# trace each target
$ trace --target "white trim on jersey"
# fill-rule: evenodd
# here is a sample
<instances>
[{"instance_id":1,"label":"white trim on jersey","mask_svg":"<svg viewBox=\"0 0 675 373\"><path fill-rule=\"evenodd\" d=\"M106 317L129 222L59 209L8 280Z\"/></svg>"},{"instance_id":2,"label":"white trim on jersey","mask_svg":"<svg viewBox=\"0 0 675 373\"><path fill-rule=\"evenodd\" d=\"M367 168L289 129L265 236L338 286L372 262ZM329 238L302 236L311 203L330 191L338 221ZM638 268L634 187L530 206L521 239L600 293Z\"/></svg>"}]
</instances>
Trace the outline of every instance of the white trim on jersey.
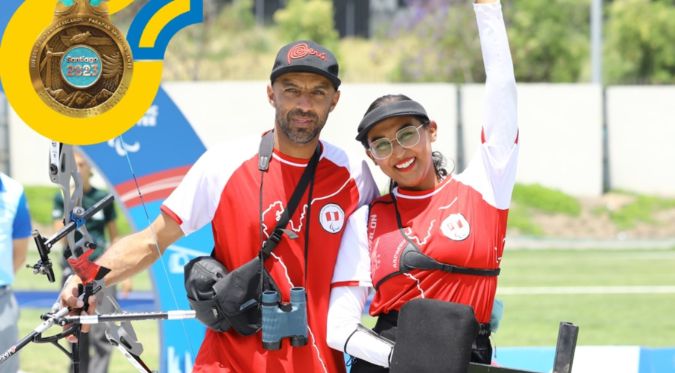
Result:
<instances>
[{"instance_id":1,"label":"white trim on jersey","mask_svg":"<svg viewBox=\"0 0 675 373\"><path fill-rule=\"evenodd\" d=\"M272 156L274 159L284 164L300 168L304 168L308 165L309 161L309 160L303 163L292 162L283 158L277 154L273 152ZM319 157L323 159L323 156Z\"/></svg>"},{"instance_id":2,"label":"white trim on jersey","mask_svg":"<svg viewBox=\"0 0 675 373\"><path fill-rule=\"evenodd\" d=\"M397 197L413 200L417 200L426 199L438 193L444 189L451 182L452 178L448 177L437 187L433 190L428 193L422 195L412 194L406 194L405 191L399 191L399 187L395 187L392 192Z\"/></svg>"},{"instance_id":3,"label":"white trim on jersey","mask_svg":"<svg viewBox=\"0 0 675 373\"><path fill-rule=\"evenodd\" d=\"M367 222L369 207L365 205L356 210L348 219L342 239L335 268L334 270L332 284L338 284L347 282L355 286L361 286L372 287L370 269L370 262L367 238Z\"/></svg>"}]
</instances>

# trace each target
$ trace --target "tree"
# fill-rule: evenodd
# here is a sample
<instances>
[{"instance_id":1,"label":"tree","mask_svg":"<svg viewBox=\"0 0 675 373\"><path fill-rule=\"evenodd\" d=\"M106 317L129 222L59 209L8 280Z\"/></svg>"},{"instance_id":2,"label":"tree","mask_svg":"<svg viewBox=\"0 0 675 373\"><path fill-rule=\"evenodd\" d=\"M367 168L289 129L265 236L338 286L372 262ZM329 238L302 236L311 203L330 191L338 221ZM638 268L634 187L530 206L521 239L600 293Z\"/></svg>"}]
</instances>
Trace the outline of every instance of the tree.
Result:
<instances>
[{"instance_id":1,"label":"tree","mask_svg":"<svg viewBox=\"0 0 675 373\"><path fill-rule=\"evenodd\" d=\"M286 7L277 11L274 15L275 22L278 26L280 35L287 42L295 40L312 40L326 47L331 50L336 51L338 44L338 34L334 27L332 2L328 0L289 0Z\"/></svg>"},{"instance_id":2,"label":"tree","mask_svg":"<svg viewBox=\"0 0 675 373\"><path fill-rule=\"evenodd\" d=\"M471 82L480 80L483 75L479 46L471 2L456 0L410 0L405 12L392 22L388 36L392 41L391 45L384 43L390 58L400 58L397 67L390 78L396 81L412 81Z\"/></svg>"},{"instance_id":3,"label":"tree","mask_svg":"<svg viewBox=\"0 0 675 373\"><path fill-rule=\"evenodd\" d=\"M504 6L507 19L507 24L517 81L525 82L574 82L585 80L584 74L588 74L590 36L589 32L590 8L590 0L561 0L553 1L531 0L510 0Z\"/></svg>"},{"instance_id":4,"label":"tree","mask_svg":"<svg viewBox=\"0 0 675 373\"><path fill-rule=\"evenodd\" d=\"M400 55L400 61L392 79L402 81L440 81L461 83L466 82L482 81L484 77L479 41L471 2L464 0L409 0L407 10L403 16L392 23L390 34L396 41L393 56ZM502 0L517 78L521 81L575 82L583 79L583 74L588 72L590 0L560 0L554 1L532 0Z\"/></svg>"},{"instance_id":5,"label":"tree","mask_svg":"<svg viewBox=\"0 0 675 373\"><path fill-rule=\"evenodd\" d=\"M605 67L607 82L611 84L658 84L675 83L675 2L671 0L650 1L646 0L615 0L609 7L608 12L609 18L606 29L605 60Z\"/></svg>"},{"instance_id":6,"label":"tree","mask_svg":"<svg viewBox=\"0 0 675 373\"><path fill-rule=\"evenodd\" d=\"M277 47L277 41L273 39L271 34L256 25L252 9L254 0L210 1L204 1L205 18L202 24L192 26L180 32L170 44L164 66L164 75L166 79L182 80L187 79L196 80L233 79L262 79L268 76L270 64L266 63L270 58L267 54Z\"/></svg>"}]
</instances>

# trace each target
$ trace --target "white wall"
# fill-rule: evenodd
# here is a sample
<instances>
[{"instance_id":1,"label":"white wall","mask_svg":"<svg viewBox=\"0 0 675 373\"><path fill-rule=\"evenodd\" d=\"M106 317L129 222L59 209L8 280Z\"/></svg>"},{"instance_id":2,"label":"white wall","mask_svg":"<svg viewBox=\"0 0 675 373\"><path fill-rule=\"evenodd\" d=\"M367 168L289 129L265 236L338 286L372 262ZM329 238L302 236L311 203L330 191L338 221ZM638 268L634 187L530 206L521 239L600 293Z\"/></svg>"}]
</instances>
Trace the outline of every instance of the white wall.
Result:
<instances>
[{"instance_id":1,"label":"white wall","mask_svg":"<svg viewBox=\"0 0 675 373\"><path fill-rule=\"evenodd\" d=\"M579 196L594 196L602 193L602 88L596 85L518 84L521 153L517 181L524 183L540 183ZM607 93L609 131L610 173L612 187L647 193L675 196L675 147L671 145L675 135L675 86L663 87L609 87ZM249 82L181 82L167 83L163 86L192 124L207 147L223 141L229 137L261 132L273 126L274 111L266 99L266 81ZM456 87L449 84L347 84L341 87L342 94L339 104L330 116L322 136L351 153L366 158L362 146L354 140L357 125L371 102L383 94L403 93L421 102L439 125L439 139L433 146L451 160L456 159L457 125ZM28 127L12 112L10 116L10 144L13 175L24 184L47 184L47 140ZM483 112L483 85L467 85L462 87L465 161L470 160L478 144ZM380 186L386 185L386 177L378 170L372 169Z\"/></svg>"},{"instance_id":2,"label":"white wall","mask_svg":"<svg viewBox=\"0 0 675 373\"><path fill-rule=\"evenodd\" d=\"M520 151L517 181L524 183L538 183L557 188L569 194L581 196L594 196L602 193L602 94L600 86L588 85L518 84L518 110ZM479 144L481 127L483 122L483 85L467 85L462 88L463 101L464 141L467 157L471 158Z\"/></svg>"},{"instance_id":3,"label":"white wall","mask_svg":"<svg viewBox=\"0 0 675 373\"><path fill-rule=\"evenodd\" d=\"M223 141L228 136L240 136L252 133L260 133L273 127L274 113L272 106L268 102L266 94L266 82L247 82L185 83L168 83L163 86L195 128L200 137L208 147ZM341 93L340 101L330 116L321 137L351 153L366 159L364 148L355 139L358 123L372 101L384 94L404 94L424 104L430 116L438 121L440 130L436 148L453 159L456 151L456 99L455 86L446 84L344 84L340 87ZM374 169L373 173L380 186L385 187L388 179L380 172Z\"/></svg>"},{"instance_id":4,"label":"white wall","mask_svg":"<svg viewBox=\"0 0 675 373\"><path fill-rule=\"evenodd\" d=\"M10 107L9 113L10 161L11 176L25 185L46 185L51 184L48 174L49 159L48 158L48 152L50 140L40 135L22 121Z\"/></svg>"},{"instance_id":5,"label":"white wall","mask_svg":"<svg viewBox=\"0 0 675 373\"><path fill-rule=\"evenodd\" d=\"M608 130L610 163L609 167L611 184L613 188L639 191L647 193L674 196L675 190L675 89L671 87L611 87L607 89L608 117Z\"/></svg>"}]
</instances>

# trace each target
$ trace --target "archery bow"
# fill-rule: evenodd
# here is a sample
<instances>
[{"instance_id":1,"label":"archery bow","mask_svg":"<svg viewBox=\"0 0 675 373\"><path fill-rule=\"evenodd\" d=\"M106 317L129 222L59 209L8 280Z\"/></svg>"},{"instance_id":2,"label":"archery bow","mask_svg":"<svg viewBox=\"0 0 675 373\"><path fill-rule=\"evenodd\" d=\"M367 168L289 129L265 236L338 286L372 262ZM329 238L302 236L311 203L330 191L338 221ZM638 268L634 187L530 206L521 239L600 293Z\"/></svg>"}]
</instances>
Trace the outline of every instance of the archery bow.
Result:
<instances>
[{"instance_id":1,"label":"archery bow","mask_svg":"<svg viewBox=\"0 0 675 373\"><path fill-rule=\"evenodd\" d=\"M35 274L45 274L50 282L54 282L55 278L49 256L52 246L65 237L68 245L64 253L68 263L77 275L82 279L81 297L85 308L89 297L97 293L104 287L103 278L110 270L91 262L89 258L96 247L85 225L88 219L111 203L115 197L109 195L86 210L82 207L83 189L81 177L76 167L72 146L51 141L49 156L49 171L51 181L59 186L63 195L64 209L64 227L48 239L42 236L36 228L33 233L40 258L36 264L29 266ZM73 362L75 373L79 371L79 359L78 344L73 344L72 352L68 352L58 341L70 335L80 336L82 325L105 323L107 339L119 349L132 365L141 372L152 372L140 357L143 349L130 322L138 320L181 319L194 318L194 311L183 311L124 313L113 298L107 297L99 305L98 315L68 316L70 309L57 303L53 306L51 311L42 316L43 322L25 337L0 356L0 365L31 342L40 343L52 343L67 355ZM41 335L54 324L65 326L72 325L60 333L46 337ZM70 189L71 180L74 186L72 194ZM76 231L80 236L76 241Z\"/></svg>"}]
</instances>

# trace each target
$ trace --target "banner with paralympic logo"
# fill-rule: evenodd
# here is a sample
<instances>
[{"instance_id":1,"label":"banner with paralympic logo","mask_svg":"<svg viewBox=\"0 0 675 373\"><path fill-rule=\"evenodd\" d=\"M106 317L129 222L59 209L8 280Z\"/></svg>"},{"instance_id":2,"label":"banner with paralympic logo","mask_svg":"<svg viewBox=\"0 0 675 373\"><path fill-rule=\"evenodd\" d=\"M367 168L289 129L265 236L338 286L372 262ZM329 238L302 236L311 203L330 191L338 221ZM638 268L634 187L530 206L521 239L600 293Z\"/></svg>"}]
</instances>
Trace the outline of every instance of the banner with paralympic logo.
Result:
<instances>
[{"instance_id":1,"label":"banner with paralympic logo","mask_svg":"<svg viewBox=\"0 0 675 373\"><path fill-rule=\"evenodd\" d=\"M137 229L143 229L157 216L162 202L178 184L190 167L206 149L187 120L161 87L152 105L137 124L121 136L102 143L80 147L97 167L113 188L117 199L126 209L127 215ZM167 248L164 254L151 268L157 310L189 309L183 283L183 267L191 259L197 256L209 254L213 246L212 233L209 225L183 238ZM160 336L138 336L141 342L147 338L159 338L161 345L161 372L190 372L205 331L204 326L194 319L187 321L161 321Z\"/></svg>"}]
</instances>

